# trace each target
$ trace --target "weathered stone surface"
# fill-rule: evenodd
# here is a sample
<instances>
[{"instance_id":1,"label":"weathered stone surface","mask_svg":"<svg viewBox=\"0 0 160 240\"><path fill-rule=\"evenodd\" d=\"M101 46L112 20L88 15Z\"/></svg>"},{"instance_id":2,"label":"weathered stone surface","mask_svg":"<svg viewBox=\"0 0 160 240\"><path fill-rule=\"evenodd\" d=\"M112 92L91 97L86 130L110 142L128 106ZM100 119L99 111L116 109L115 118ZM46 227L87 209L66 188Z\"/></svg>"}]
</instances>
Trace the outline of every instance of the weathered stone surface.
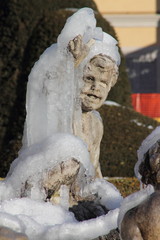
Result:
<instances>
[{"instance_id":1,"label":"weathered stone surface","mask_svg":"<svg viewBox=\"0 0 160 240\"><path fill-rule=\"evenodd\" d=\"M155 193L151 194L149 198L144 201L136 207L128 211L125 215L121 224L121 236L123 240L128 240L128 239L132 240L136 238L138 240L159 240L160 238L160 191L156 191Z\"/></svg>"},{"instance_id":2,"label":"weathered stone surface","mask_svg":"<svg viewBox=\"0 0 160 240\"><path fill-rule=\"evenodd\" d=\"M70 159L70 160L63 162L62 163L58 165L53 169L48 172L47 173L43 181L43 186L48 193L48 199L52 198L51 199L51 201L54 203L58 203L60 199L60 195L59 191L61 186L64 185L68 186L70 194L72 194L72 188L76 187L75 184L76 178L80 168L80 163L75 159ZM70 203L71 205L72 199L71 201L72 197L71 195ZM74 188L75 192L77 192L76 191ZM78 193L78 188L77 190Z\"/></svg>"},{"instance_id":3,"label":"weathered stone surface","mask_svg":"<svg viewBox=\"0 0 160 240\"><path fill-rule=\"evenodd\" d=\"M4 227L0 226L0 240L29 240L27 236L24 234L16 232L6 227Z\"/></svg>"},{"instance_id":4,"label":"weathered stone surface","mask_svg":"<svg viewBox=\"0 0 160 240\"><path fill-rule=\"evenodd\" d=\"M59 190L60 186L65 184L66 185L71 185L73 182L75 178L78 173L80 166L79 162L75 159L72 159L64 162L62 162L58 165L52 170L51 170L47 173L46 178L44 181L43 185L47 190L51 190L55 191Z\"/></svg>"},{"instance_id":5,"label":"weathered stone surface","mask_svg":"<svg viewBox=\"0 0 160 240\"><path fill-rule=\"evenodd\" d=\"M106 99L110 90L112 86L114 86L117 80L118 76L118 68L115 62L109 57L105 55L98 54L88 61L84 68L83 75L83 79L84 85L81 91L80 97L82 104L82 130L74 126L74 134L78 136L87 143L90 154L91 161L95 167L96 173L96 177L102 177L99 160L100 144L103 134L103 125L100 116L97 116L93 110L100 108ZM81 35L79 35L70 42L68 47L70 51L75 59L76 63L80 61L82 56L85 57L89 51L90 44L89 47L83 43Z\"/></svg>"},{"instance_id":6,"label":"weathered stone surface","mask_svg":"<svg viewBox=\"0 0 160 240\"><path fill-rule=\"evenodd\" d=\"M106 235L98 237L99 238L93 239L96 240L120 240L120 237L118 229L113 229L115 230L110 231L110 233Z\"/></svg>"},{"instance_id":7,"label":"weathered stone surface","mask_svg":"<svg viewBox=\"0 0 160 240\"><path fill-rule=\"evenodd\" d=\"M79 129L74 129L75 131L75 135L79 136L83 141L87 144L90 155L91 162L92 162L95 169L96 175L96 177L100 177L101 178L102 176L100 168L99 157L100 149L100 145L103 133L103 126L102 121L98 115L98 112L97 114L94 112L90 111L88 112L83 112L81 122L82 120L82 131L79 131Z\"/></svg>"},{"instance_id":8,"label":"weathered stone surface","mask_svg":"<svg viewBox=\"0 0 160 240\"><path fill-rule=\"evenodd\" d=\"M80 35L79 35L72 40L70 40L68 47L69 50L72 54L75 60L75 67L76 67L82 62L84 58L88 55L89 51L91 45L94 44L94 40L89 42L88 44L83 44L82 40L82 36Z\"/></svg>"}]
</instances>

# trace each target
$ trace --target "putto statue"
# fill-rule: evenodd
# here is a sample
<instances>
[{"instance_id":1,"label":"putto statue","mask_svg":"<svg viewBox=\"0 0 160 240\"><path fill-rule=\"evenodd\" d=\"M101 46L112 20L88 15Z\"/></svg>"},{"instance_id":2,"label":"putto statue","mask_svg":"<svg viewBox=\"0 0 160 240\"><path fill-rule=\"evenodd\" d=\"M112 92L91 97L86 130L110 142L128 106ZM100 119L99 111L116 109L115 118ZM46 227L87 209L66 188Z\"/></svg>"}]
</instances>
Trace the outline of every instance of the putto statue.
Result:
<instances>
[{"instance_id":1,"label":"putto statue","mask_svg":"<svg viewBox=\"0 0 160 240\"><path fill-rule=\"evenodd\" d=\"M79 184L75 183L78 175L83 169L84 175L90 175L91 178L97 177L102 178L99 160L100 143L103 135L103 126L102 121L99 115L95 110L99 108L104 102L112 86L116 83L118 75L118 66L120 62L120 57L118 52L117 41L108 34L103 32L101 28L97 28L92 9L84 8L75 13L72 17L68 19L64 28L58 38L57 44L54 44L44 52L32 70L29 79L27 90L27 96L26 103L27 113L23 141L23 146L21 152L27 148L41 142L57 133L66 133L76 136L86 144L90 160L89 167L84 167L84 163L71 154L68 163L61 160L59 165L57 164L48 170L44 182L45 190L56 195L60 186L66 182L66 178L69 179L70 187L74 193L80 190ZM95 174L89 172L91 168L95 171ZM59 180L58 186L55 186L57 182L57 178L62 180ZM71 187L74 181L74 188ZM80 24L81 21L86 24ZM60 172L63 168L63 174ZM65 167L61 167L62 163Z\"/></svg>"},{"instance_id":2,"label":"putto statue","mask_svg":"<svg viewBox=\"0 0 160 240\"><path fill-rule=\"evenodd\" d=\"M116 83L118 75L118 67L114 59L109 56L105 54L99 53L91 58L86 64L83 69L83 85L79 96L81 104L82 111L81 118L81 128L77 127L75 122L73 125L73 133L83 139L86 144L87 142L88 150L90 154L91 163L92 162L96 172L96 177L102 177L99 160L100 143L102 138L103 132L103 126L101 118L95 110L101 107L106 99L109 92L112 86ZM96 41L92 39L90 40L89 44L84 44L82 36L79 35L70 41L68 47L74 58L76 67L90 51L89 46L91 42L96 45ZM105 41L105 33L103 33L103 41Z\"/></svg>"},{"instance_id":3,"label":"putto statue","mask_svg":"<svg viewBox=\"0 0 160 240\"><path fill-rule=\"evenodd\" d=\"M63 30L58 38L58 42L45 51L36 64L30 75L29 80L27 94L27 109L26 126L25 130L26 134L23 141L25 145L30 146L31 144L39 142L47 137L52 135L56 132L67 132L75 135L81 138L87 144L91 161L95 169L97 178L102 176L99 161L99 156L100 144L103 133L103 125L100 116L94 110L98 109L104 103L111 88L116 83L118 75L118 66L120 62L120 57L118 52L117 41L109 35L103 32L101 28L97 28L95 19L92 10L84 8L79 11L69 18Z\"/></svg>"},{"instance_id":4,"label":"putto statue","mask_svg":"<svg viewBox=\"0 0 160 240\"><path fill-rule=\"evenodd\" d=\"M146 189L142 190L138 193L136 193L124 200L124 203L122 203L122 209L120 215L124 208L126 212L122 214L121 219L120 228L121 236L122 240L129 240L127 239L134 240L134 239L141 240L156 240L160 238L160 127L157 127L142 143L142 144L138 151L138 161L135 166L135 171L136 175L144 186L148 186ZM129 210L127 211L128 206L129 206Z\"/></svg>"}]
</instances>

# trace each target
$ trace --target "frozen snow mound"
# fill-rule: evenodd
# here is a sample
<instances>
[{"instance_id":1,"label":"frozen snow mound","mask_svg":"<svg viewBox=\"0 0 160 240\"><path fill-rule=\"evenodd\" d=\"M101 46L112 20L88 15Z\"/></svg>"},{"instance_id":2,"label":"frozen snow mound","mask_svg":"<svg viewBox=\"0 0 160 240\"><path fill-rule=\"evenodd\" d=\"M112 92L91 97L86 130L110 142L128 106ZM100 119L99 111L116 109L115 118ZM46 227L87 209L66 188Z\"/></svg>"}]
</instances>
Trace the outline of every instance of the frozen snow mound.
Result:
<instances>
[{"instance_id":1,"label":"frozen snow mound","mask_svg":"<svg viewBox=\"0 0 160 240\"><path fill-rule=\"evenodd\" d=\"M31 184L33 186L31 190L30 197L33 199L45 199L45 193L41 186L41 182L43 178L44 173L52 169L56 166L62 162L69 160L73 158L80 162L83 167L85 171L86 176L94 176L94 169L90 159L86 144L79 138L71 134L57 133L38 144L31 146L20 152L19 157L13 161L9 172L5 180L0 182L0 201L7 199L19 197L21 196L21 191L25 186L26 182Z\"/></svg>"},{"instance_id":2,"label":"frozen snow mound","mask_svg":"<svg viewBox=\"0 0 160 240\"><path fill-rule=\"evenodd\" d=\"M89 240L108 233L113 229L117 228L117 221L119 210L119 208L122 198L118 190L111 184L102 179L97 179L86 186L82 194L97 194L99 202L111 210L107 214L87 221L79 222L75 219L73 213L69 212L63 204L58 205L54 205L49 202L43 201L46 197L44 192L40 185L41 179L45 170L53 167L62 161L66 161L72 157L77 158L86 170L86 175L90 176L94 174L93 168L90 162L87 147L82 140L70 134L65 134L59 133L38 144L31 146L20 152L19 157L13 163L6 179L0 182L0 195L1 199L0 208L0 224L13 230L19 232L24 233L28 236L30 240L37 240L41 239L46 240L84 240ZM29 179L29 180L33 185L31 192L30 198L26 197L20 198L21 193L25 185L25 181Z\"/></svg>"},{"instance_id":3,"label":"frozen snow mound","mask_svg":"<svg viewBox=\"0 0 160 240\"><path fill-rule=\"evenodd\" d=\"M72 213L67 211L60 206L56 205L52 205L51 203L32 200L27 198L20 199L15 199L3 202L0 207L0 222L1 226L4 226L16 231L25 233L29 238L31 240L37 240L41 239L46 240L89 240L108 233L112 229L117 228L117 220L119 209L112 210L106 215L98 217L97 218L81 222L77 222Z\"/></svg>"},{"instance_id":4,"label":"frozen snow mound","mask_svg":"<svg viewBox=\"0 0 160 240\"><path fill-rule=\"evenodd\" d=\"M118 190L112 183L108 182L107 181L103 179L99 179L97 178L92 182L84 187L83 194L85 196L92 194L96 194L97 196L97 201L108 209L111 210L115 209L120 207L121 201L122 203L123 198Z\"/></svg>"}]
</instances>

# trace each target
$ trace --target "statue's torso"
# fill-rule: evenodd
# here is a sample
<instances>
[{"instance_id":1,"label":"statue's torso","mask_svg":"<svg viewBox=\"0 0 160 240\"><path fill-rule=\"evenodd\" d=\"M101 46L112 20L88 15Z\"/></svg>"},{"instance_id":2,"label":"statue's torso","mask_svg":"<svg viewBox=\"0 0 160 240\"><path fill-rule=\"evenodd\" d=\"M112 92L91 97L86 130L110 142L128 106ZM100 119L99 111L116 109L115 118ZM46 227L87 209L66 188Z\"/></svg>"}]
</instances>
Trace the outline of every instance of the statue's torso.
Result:
<instances>
[{"instance_id":1,"label":"statue's torso","mask_svg":"<svg viewBox=\"0 0 160 240\"><path fill-rule=\"evenodd\" d=\"M96 177L102 177L99 161L100 145L103 133L103 126L101 118L98 112L96 111L89 111L91 112L86 112L82 113L81 125L81 129L76 129L79 127L74 127L74 134L81 138L87 145L88 146L88 150L90 154L90 158L92 163L94 166L96 173Z\"/></svg>"}]
</instances>

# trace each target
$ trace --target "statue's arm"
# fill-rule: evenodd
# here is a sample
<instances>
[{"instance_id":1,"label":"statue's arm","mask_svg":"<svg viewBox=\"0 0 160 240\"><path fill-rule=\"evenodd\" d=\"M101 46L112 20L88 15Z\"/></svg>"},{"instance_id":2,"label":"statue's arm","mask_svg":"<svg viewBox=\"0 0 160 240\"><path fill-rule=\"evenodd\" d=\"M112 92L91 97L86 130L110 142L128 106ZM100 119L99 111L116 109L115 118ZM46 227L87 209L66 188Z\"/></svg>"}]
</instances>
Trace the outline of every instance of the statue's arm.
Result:
<instances>
[{"instance_id":1,"label":"statue's arm","mask_svg":"<svg viewBox=\"0 0 160 240\"><path fill-rule=\"evenodd\" d=\"M135 215L136 213L135 209L137 208L132 208L134 209L130 209L125 215L122 221L121 226L121 232L120 230L121 239L126 240L135 240L133 239L138 240L143 240L140 229L139 228L137 224Z\"/></svg>"},{"instance_id":2,"label":"statue's arm","mask_svg":"<svg viewBox=\"0 0 160 240\"><path fill-rule=\"evenodd\" d=\"M88 54L90 50L90 48L94 43L95 41L92 39L86 44L83 43L83 40L81 35L76 36L73 40L70 40L68 46L68 50L70 51L74 58L75 62L75 67L77 67L83 60Z\"/></svg>"}]
</instances>

